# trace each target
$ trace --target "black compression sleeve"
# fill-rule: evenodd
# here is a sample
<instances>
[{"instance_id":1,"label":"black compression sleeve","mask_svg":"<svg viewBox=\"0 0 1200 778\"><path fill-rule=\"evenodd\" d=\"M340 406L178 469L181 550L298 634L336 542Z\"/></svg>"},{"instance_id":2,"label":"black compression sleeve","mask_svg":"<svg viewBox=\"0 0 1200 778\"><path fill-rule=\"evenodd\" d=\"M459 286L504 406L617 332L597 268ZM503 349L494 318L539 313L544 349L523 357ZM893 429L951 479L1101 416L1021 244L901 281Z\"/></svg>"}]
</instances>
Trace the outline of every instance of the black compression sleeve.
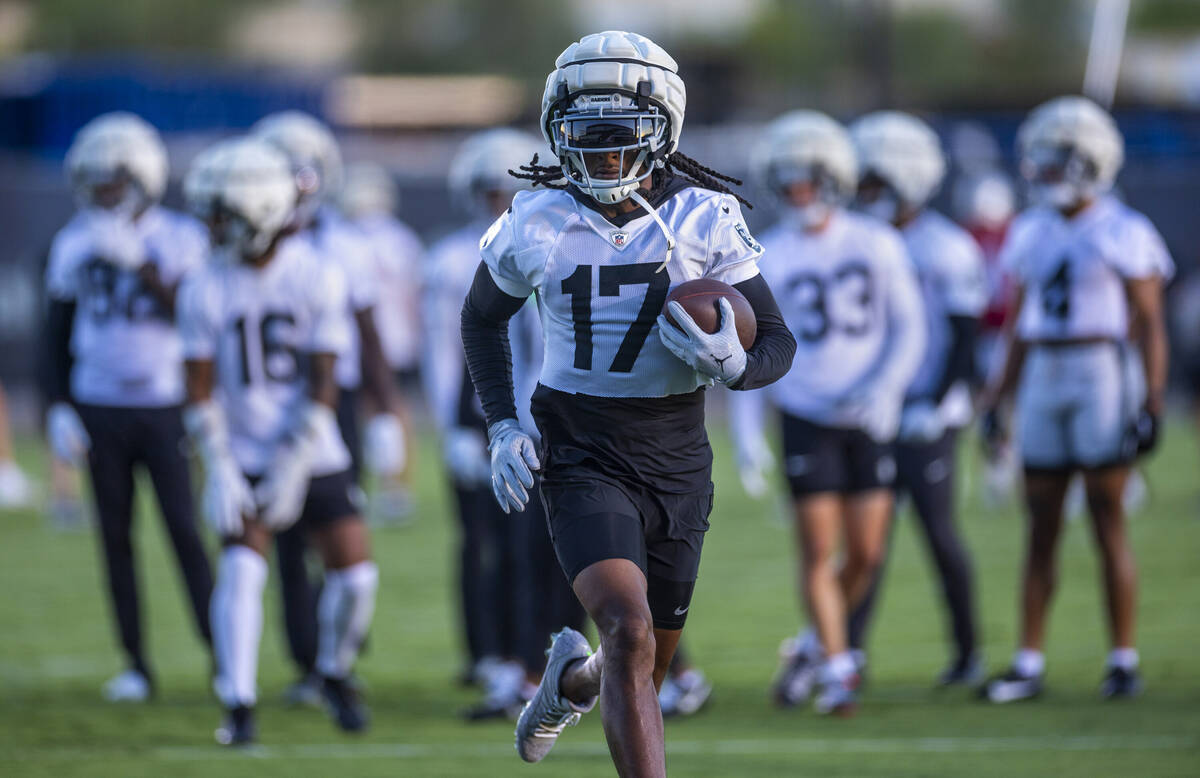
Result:
<instances>
[{"instance_id":1,"label":"black compression sleeve","mask_svg":"<svg viewBox=\"0 0 1200 778\"><path fill-rule=\"evenodd\" d=\"M979 318L967 316L950 316L948 321L950 329L950 342L942 376L938 383L934 401L939 404L951 388L960 381L974 382L975 372L976 339L979 323Z\"/></svg>"},{"instance_id":2,"label":"black compression sleeve","mask_svg":"<svg viewBox=\"0 0 1200 778\"><path fill-rule=\"evenodd\" d=\"M736 384L730 384L730 389L745 390L758 388L772 383L786 375L791 366L797 345L794 337L787 327L769 286L760 274L733 286L748 300L756 316L757 330L755 342L747 352L746 370Z\"/></svg>"},{"instance_id":3,"label":"black compression sleeve","mask_svg":"<svg viewBox=\"0 0 1200 778\"><path fill-rule=\"evenodd\" d=\"M70 401L70 375L73 361L70 350L70 341L76 309L76 301L70 301L51 299L48 305L44 335L45 341L42 355L44 392L49 403Z\"/></svg>"},{"instance_id":4,"label":"black compression sleeve","mask_svg":"<svg viewBox=\"0 0 1200 778\"><path fill-rule=\"evenodd\" d=\"M517 418L514 396L511 349L508 334L508 320L519 311L526 300L508 295L497 286L485 264L481 262L461 312L461 335L471 380L480 399L489 426L505 418Z\"/></svg>"}]
</instances>

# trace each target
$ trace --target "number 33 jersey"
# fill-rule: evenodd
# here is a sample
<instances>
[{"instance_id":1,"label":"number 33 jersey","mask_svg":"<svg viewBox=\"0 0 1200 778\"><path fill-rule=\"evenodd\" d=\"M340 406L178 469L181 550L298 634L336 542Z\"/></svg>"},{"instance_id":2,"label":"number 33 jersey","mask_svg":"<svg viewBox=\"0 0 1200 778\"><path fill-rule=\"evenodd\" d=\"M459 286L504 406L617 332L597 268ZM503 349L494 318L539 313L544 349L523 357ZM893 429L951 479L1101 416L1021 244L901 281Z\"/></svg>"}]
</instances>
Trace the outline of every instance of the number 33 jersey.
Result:
<instances>
[{"instance_id":1,"label":"number 33 jersey","mask_svg":"<svg viewBox=\"0 0 1200 778\"><path fill-rule=\"evenodd\" d=\"M673 286L705 276L733 285L758 275L757 260L763 250L746 229L736 198L697 187L685 187L657 205L657 213L673 233L677 242L669 262L660 270L667 251L666 237L651 215L644 214L618 227L567 191L555 190L517 193L511 208L492 225L480 242L481 255L498 287L517 298L537 292L545 347L540 384L563 392L608 397L661 397L692 392L710 382L664 348L655 323Z\"/></svg>"},{"instance_id":2,"label":"number 33 jersey","mask_svg":"<svg viewBox=\"0 0 1200 778\"><path fill-rule=\"evenodd\" d=\"M923 320L920 288L900 234L882 221L850 211L837 210L825 230L810 234L783 221L762 237L767 254L760 267L799 346L790 372L766 390L773 404L788 413L825 426L842 427L854 424L840 407L849 393L878 377L891 353L890 340L904 323ZM899 404L910 376L900 385L891 387Z\"/></svg>"},{"instance_id":3,"label":"number 33 jersey","mask_svg":"<svg viewBox=\"0 0 1200 778\"><path fill-rule=\"evenodd\" d=\"M186 279L179 298L179 321L186 359L214 361L220 402L226 411L233 455L242 471L255 476L267 471L277 448L292 429L309 394L309 354L339 354L351 338L345 315L347 303L346 282L338 266L321 260L306 241L293 237L282 242L265 268L215 262ZM312 470L313 477L340 472L351 464L348 451L334 423L320 432L322 439Z\"/></svg>"},{"instance_id":4,"label":"number 33 jersey","mask_svg":"<svg viewBox=\"0 0 1200 778\"><path fill-rule=\"evenodd\" d=\"M1104 196L1070 220L1055 210L1037 207L1026 210L1013 222L998 259L1025 292L1017 326L1017 336L1024 340L1056 340L1086 338L1126 339L1130 322L1124 285L1126 279L1168 278L1173 274L1174 266L1160 235L1147 218L1111 196Z\"/></svg>"}]
</instances>

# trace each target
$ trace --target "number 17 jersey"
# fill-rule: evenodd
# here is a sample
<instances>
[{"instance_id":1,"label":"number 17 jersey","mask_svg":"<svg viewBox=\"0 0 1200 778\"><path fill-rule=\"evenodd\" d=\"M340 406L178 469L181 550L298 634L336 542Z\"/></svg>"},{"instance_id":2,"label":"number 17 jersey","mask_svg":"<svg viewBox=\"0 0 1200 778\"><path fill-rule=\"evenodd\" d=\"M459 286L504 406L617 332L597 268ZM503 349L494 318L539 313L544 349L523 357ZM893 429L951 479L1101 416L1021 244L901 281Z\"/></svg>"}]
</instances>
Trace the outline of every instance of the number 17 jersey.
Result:
<instances>
[{"instance_id":1,"label":"number 17 jersey","mask_svg":"<svg viewBox=\"0 0 1200 778\"><path fill-rule=\"evenodd\" d=\"M347 303L346 283L339 267L321 260L305 240L294 237L281 241L272 260L263 267L213 262L187 279L179 294L179 322L186 360L214 361L219 401L226 412L233 457L245 474L261 475L270 467L273 457L296 424L309 393L309 354L341 354L351 337L345 314ZM341 472L350 466L349 452L334 422L318 432L321 438L312 467L313 477Z\"/></svg>"},{"instance_id":2,"label":"number 17 jersey","mask_svg":"<svg viewBox=\"0 0 1200 778\"><path fill-rule=\"evenodd\" d=\"M479 244L482 257L499 288L514 297L538 296L545 349L540 384L563 392L604 397L661 397L692 392L709 381L667 350L658 336L656 320L672 287L705 276L733 285L758 275L757 260L763 250L746 229L736 198L694 186L676 190L657 204L657 213L675 235L676 245L669 262L661 270L668 246L663 231L649 213L617 225L569 192L556 190L517 193L511 208L492 225Z\"/></svg>"}]
</instances>

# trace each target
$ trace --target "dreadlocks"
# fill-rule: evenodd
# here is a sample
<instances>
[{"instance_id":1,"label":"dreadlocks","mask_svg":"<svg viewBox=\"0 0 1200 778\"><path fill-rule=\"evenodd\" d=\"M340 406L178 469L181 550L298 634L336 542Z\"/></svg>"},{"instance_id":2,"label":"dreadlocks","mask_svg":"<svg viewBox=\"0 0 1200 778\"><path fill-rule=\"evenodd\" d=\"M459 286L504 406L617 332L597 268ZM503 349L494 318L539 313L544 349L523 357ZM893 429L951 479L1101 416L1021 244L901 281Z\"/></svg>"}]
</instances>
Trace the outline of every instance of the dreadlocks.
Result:
<instances>
[{"instance_id":1,"label":"dreadlocks","mask_svg":"<svg viewBox=\"0 0 1200 778\"><path fill-rule=\"evenodd\" d=\"M663 170L669 174L677 174L701 187L733 196L748 209L753 209L753 205L739 194L731 190L726 184L740 186L744 183L739 179L721 173L696 161L677 150L666 158ZM566 189L569 183L564 177L561 166L538 165L539 154L535 154L529 164L520 166L519 171L508 170L508 173L516 178L531 181L533 186L542 186L554 189ZM657 190L662 184L666 176L658 176L659 171L655 171L654 183Z\"/></svg>"}]
</instances>

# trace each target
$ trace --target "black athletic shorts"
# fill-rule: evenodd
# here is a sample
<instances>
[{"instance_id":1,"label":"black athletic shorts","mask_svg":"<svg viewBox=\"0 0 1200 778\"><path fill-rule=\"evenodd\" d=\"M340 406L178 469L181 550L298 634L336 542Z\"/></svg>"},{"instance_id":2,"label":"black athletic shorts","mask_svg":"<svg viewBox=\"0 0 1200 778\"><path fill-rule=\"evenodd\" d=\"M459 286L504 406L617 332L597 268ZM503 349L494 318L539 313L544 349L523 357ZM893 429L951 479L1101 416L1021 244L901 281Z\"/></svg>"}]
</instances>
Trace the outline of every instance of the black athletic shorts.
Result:
<instances>
[{"instance_id":1,"label":"black athletic shorts","mask_svg":"<svg viewBox=\"0 0 1200 778\"><path fill-rule=\"evenodd\" d=\"M783 414L783 456L784 470L792 495L797 497L824 492L852 494L883 488L892 488L897 473L891 445L876 442L862 430L826 427L789 414Z\"/></svg>"},{"instance_id":2,"label":"black athletic shorts","mask_svg":"<svg viewBox=\"0 0 1200 778\"><path fill-rule=\"evenodd\" d=\"M686 619L712 505L711 452L703 422L703 395L699 393L663 398L606 398L562 393L539 385L533 397L532 410L542 436L542 492L549 530L559 562L571 582L588 566L607 559L627 559L637 564L647 577L649 602L656 628L680 629Z\"/></svg>"},{"instance_id":3,"label":"black athletic shorts","mask_svg":"<svg viewBox=\"0 0 1200 778\"><path fill-rule=\"evenodd\" d=\"M363 515L366 497L349 469L328 475L314 477L310 480L308 490L299 518L294 526L302 526L307 530L323 528L343 518ZM251 476L247 475L247 479L253 487L262 480L263 476L257 475Z\"/></svg>"}]
</instances>

